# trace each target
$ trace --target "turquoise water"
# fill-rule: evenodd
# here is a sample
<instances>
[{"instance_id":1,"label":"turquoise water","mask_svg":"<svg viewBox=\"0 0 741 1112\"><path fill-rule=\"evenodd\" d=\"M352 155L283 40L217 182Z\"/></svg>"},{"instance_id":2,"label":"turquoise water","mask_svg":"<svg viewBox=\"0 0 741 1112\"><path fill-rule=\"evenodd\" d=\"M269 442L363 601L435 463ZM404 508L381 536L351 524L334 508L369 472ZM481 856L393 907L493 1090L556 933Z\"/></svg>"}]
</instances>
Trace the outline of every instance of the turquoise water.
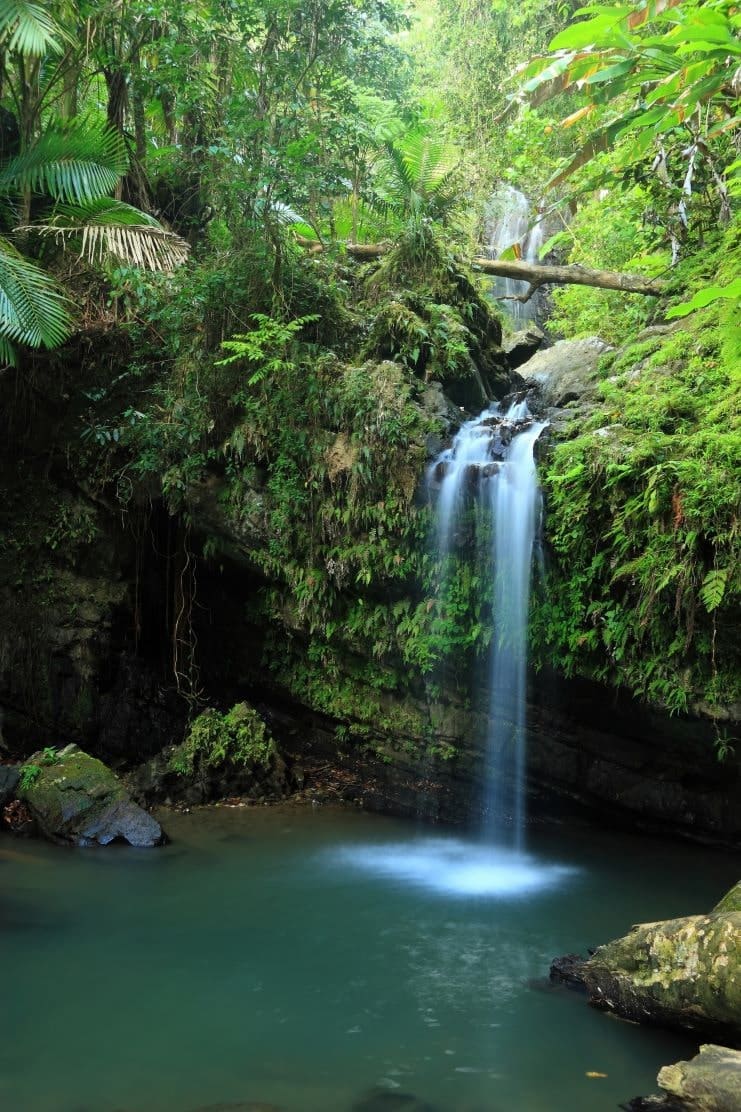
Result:
<instances>
[{"instance_id":1,"label":"turquoise water","mask_svg":"<svg viewBox=\"0 0 741 1112\"><path fill-rule=\"evenodd\" d=\"M160 850L68 850L3 838L0 842L2 985L0 1029L0 1108L6 1112L185 1112L210 1106L273 1107L289 1112L413 1111L464 1112L601 1112L638 1093L652 1091L658 1066L691 1053L693 1044L680 1037L627 1024L591 1010L579 995L541 985L553 956L590 947L624 932L634 922L706 910L736 878L737 862L727 855L685 845L567 826L545 828L530 836L530 857L497 854L451 835L418 831L411 824L350 811L266 808L162 816L174 843Z\"/></svg>"}]
</instances>

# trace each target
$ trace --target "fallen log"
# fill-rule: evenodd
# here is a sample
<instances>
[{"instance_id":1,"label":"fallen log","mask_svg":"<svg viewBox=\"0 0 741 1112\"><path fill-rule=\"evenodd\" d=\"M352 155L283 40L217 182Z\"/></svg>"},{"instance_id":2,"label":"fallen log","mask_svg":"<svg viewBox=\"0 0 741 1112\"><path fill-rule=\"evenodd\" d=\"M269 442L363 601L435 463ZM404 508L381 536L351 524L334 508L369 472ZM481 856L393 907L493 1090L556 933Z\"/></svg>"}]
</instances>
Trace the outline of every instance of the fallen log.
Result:
<instances>
[{"instance_id":1,"label":"fallen log","mask_svg":"<svg viewBox=\"0 0 741 1112\"><path fill-rule=\"evenodd\" d=\"M552 265L510 260L504 260L475 257L471 263L473 268L487 274L528 282L530 287L523 295L504 295L497 300L514 300L526 303L541 286L549 284L562 285L574 284L651 296L660 296L664 291L664 283L657 279L651 279L641 275L601 270L574 265ZM343 248L350 257L363 261L380 258L390 251L391 243L363 244L345 243ZM325 245L297 235L297 242L312 254L324 251Z\"/></svg>"},{"instance_id":2,"label":"fallen log","mask_svg":"<svg viewBox=\"0 0 741 1112\"><path fill-rule=\"evenodd\" d=\"M574 284L653 296L660 296L664 291L664 282L639 275L601 270L573 265L550 265L519 261L501 260L478 257L471 262L474 268L488 274L528 282L530 287L524 295L510 295L513 300L528 301L540 287L547 284Z\"/></svg>"}]
</instances>

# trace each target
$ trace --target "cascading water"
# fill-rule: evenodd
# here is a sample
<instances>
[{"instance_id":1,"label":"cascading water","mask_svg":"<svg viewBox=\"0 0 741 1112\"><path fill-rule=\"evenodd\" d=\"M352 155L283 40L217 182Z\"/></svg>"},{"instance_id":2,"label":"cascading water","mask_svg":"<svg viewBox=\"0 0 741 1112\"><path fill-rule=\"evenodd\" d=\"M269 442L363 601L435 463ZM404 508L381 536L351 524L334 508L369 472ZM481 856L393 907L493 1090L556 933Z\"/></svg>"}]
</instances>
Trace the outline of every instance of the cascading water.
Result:
<instances>
[{"instance_id":1,"label":"cascading water","mask_svg":"<svg viewBox=\"0 0 741 1112\"><path fill-rule=\"evenodd\" d=\"M522 192L510 186L503 186L493 195L489 204L485 228L488 254L492 258L497 258L504 251L514 245L519 245L522 260L536 263L543 243L542 223L539 219L534 221L530 202ZM525 303L514 300L504 300L499 303L514 320L517 327L521 327L537 315L537 295ZM493 287L495 297L510 297L525 294L529 283L506 278L494 278Z\"/></svg>"},{"instance_id":2,"label":"cascading water","mask_svg":"<svg viewBox=\"0 0 741 1112\"><path fill-rule=\"evenodd\" d=\"M463 425L449 449L445 450L430 469L429 484L437 493L438 549L443 558L466 545L467 525L473 520L482 573L493 583L492 638L488 684L489 692L487 754L484 799L484 832L488 841L505 842L505 829L512 829L511 844L517 851L523 848L525 748L525 711L528 610L532 556L540 501L533 451L534 444L546 424L533 419L524 400L503 412L495 407Z\"/></svg>"}]
</instances>

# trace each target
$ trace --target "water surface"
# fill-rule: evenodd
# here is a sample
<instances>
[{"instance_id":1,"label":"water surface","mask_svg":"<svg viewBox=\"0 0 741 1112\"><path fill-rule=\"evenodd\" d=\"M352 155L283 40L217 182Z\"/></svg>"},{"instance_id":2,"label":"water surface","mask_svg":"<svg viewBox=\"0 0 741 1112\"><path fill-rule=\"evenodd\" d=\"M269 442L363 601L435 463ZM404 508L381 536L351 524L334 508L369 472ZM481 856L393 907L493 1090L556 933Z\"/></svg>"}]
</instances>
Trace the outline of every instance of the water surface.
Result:
<instances>
[{"instance_id":1,"label":"water surface","mask_svg":"<svg viewBox=\"0 0 741 1112\"><path fill-rule=\"evenodd\" d=\"M577 994L548 990L541 982L553 956L589 947L625 931L634 922L706 910L736 878L730 856L689 846L580 828L552 827L530 836L528 854L488 850L479 843L382 817L328 809L264 808L163 816L174 843L160 850L68 850L4 838L0 844L0 931L3 959L3 1003L0 1022L0 1108L9 1112L188 1112L205 1107L253 1102L293 1112L380 1112L427 1107L444 1112L601 1112L640 1092L652 1091L658 1066L692 1052L689 1041L614 1020L590 1009ZM399 1101L406 1093L417 1097L418 1106Z\"/></svg>"}]
</instances>

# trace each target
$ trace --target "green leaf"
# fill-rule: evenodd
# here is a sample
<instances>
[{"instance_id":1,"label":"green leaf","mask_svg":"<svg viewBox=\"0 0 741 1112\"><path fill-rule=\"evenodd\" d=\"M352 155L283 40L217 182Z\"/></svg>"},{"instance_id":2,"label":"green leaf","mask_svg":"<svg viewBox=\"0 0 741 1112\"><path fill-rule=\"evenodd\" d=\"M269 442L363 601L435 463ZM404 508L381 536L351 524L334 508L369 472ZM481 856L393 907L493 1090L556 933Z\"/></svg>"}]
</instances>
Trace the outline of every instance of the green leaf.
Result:
<instances>
[{"instance_id":1,"label":"green leaf","mask_svg":"<svg viewBox=\"0 0 741 1112\"><path fill-rule=\"evenodd\" d=\"M573 24L555 36L548 45L550 50L581 48L587 46L597 44L601 46L609 44L613 37L610 33L617 30L631 11L630 7L624 6L611 7L601 10L600 14L591 19Z\"/></svg>"},{"instance_id":2,"label":"green leaf","mask_svg":"<svg viewBox=\"0 0 741 1112\"><path fill-rule=\"evenodd\" d=\"M6 241L0 239L0 338L6 342L1 354L7 358L12 355L9 344L18 343L36 348L53 348L63 343L72 329L67 307L67 302L49 275L23 257Z\"/></svg>"},{"instance_id":3,"label":"green leaf","mask_svg":"<svg viewBox=\"0 0 741 1112\"><path fill-rule=\"evenodd\" d=\"M69 37L44 7L29 0L0 0L0 49L24 55L41 57L50 53L58 54L62 51L64 40L69 41Z\"/></svg>"},{"instance_id":4,"label":"green leaf","mask_svg":"<svg viewBox=\"0 0 741 1112\"><path fill-rule=\"evenodd\" d=\"M683 317L698 309L703 308L721 299L741 299L741 278L737 278L724 286L713 286L705 287L697 292L689 301L672 307L666 312L667 319Z\"/></svg>"},{"instance_id":5,"label":"green leaf","mask_svg":"<svg viewBox=\"0 0 741 1112\"><path fill-rule=\"evenodd\" d=\"M121 176L127 171L129 162L123 138L119 133L105 126L94 125L81 121L75 121L64 127L51 127L27 150L9 161L0 172L0 193L30 190L48 194L60 201L77 204L85 204L113 192Z\"/></svg>"},{"instance_id":6,"label":"green leaf","mask_svg":"<svg viewBox=\"0 0 741 1112\"><path fill-rule=\"evenodd\" d=\"M728 569L714 569L707 574L700 589L700 596L708 612L716 610L720 605L724 597L728 574Z\"/></svg>"}]
</instances>

